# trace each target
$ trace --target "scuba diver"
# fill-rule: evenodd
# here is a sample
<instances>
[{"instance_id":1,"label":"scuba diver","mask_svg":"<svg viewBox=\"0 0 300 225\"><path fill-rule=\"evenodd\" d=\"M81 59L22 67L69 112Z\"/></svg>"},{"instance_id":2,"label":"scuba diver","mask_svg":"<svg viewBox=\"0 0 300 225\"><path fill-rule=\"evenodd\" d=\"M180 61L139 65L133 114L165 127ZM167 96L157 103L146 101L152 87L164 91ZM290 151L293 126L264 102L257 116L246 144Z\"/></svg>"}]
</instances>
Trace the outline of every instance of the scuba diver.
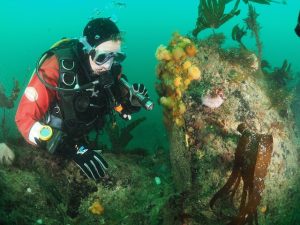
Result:
<instances>
[{"instance_id":1,"label":"scuba diver","mask_svg":"<svg viewBox=\"0 0 300 225\"><path fill-rule=\"evenodd\" d=\"M122 72L121 62L125 59L125 55L121 50L121 43L122 39L118 28L115 23L108 18L97 18L88 22L84 29L82 38L76 39L63 39L42 55L20 101L15 119L19 131L28 143L46 149L51 153L62 153L72 158L86 176L97 181L107 175L108 164L100 154L99 151L91 150L88 145L87 134L93 129L101 129L105 123L105 116L110 114L112 119L116 113L124 120L131 120L131 114L139 111L142 106L147 110L152 110L153 102L148 98L147 90L143 84L136 83L132 85L128 82L126 77Z\"/></svg>"},{"instance_id":2,"label":"scuba diver","mask_svg":"<svg viewBox=\"0 0 300 225\"><path fill-rule=\"evenodd\" d=\"M300 37L300 13L299 11L297 26L296 24L295 31L298 37Z\"/></svg>"}]
</instances>

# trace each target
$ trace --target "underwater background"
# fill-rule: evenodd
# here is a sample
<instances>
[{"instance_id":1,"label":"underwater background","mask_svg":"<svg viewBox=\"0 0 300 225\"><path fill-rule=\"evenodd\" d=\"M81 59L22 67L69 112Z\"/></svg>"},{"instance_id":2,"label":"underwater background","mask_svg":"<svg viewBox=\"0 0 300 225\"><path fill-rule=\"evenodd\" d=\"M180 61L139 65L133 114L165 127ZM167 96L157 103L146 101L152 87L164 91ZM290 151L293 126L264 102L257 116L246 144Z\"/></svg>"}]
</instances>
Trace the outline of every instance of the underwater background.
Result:
<instances>
[{"instance_id":1,"label":"underwater background","mask_svg":"<svg viewBox=\"0 0 300 225\"><path fill-rule=\"evenodd\" d=\"M6 136L18 139L20 135L14 122L14 118L18 103L40 56L61 38L81 38L83 28L90 19L98 17L111 17L117 24L124 36L123 49L127 56L123 64L123 71L131 83L139 82L145 84L152 99L155 103L154 111L143 110L133 115L133 119L147 118L131 131L133 138L125 149L140 148L149 152L150 156L138 155L107 154L111 169L112 179L96 185L85 181L68 163L63 171L52 162L52 158L43 152L32 155L28 154L32 149L24 147L24 153L16 152L16 160L14 169L1 168L0 179L0 200L5 194L3 187L9 187L16 192L15 197L8 195L4 203L0 201L0 208L12 212L9 219L23 217L22 210L29 215L24 221L17 218L14 224L61 224L50 221L56 219L63 224L119 224L180 225L190 217L193 222L185 224L226 224L213 216L206 207L209 200L224 184L232 165L238 136L224 134L210 124L198 137L203 139L203 148L195 153L192 160L185 156L178 160L180 169L170 172L169 157L172 165L172 156L182 154L174 151L179 149L194 148L193 144L184 146L188 134L194 132L187 129L183 133L168 130L163 121L165 119L164 108L159 102L160 96L157 90L159 61L156 53L160 45L168 46L175 32L190 38L197 21L199 0L177 1L165 0L139 1L135 0L43 1L28 1L12 0L2 2L0 9L0 44L1 48L0 63L0 86L9 96L13 87L13 78L20 82L21 91L13 109L0 109L0 120L4 118L8 129ZM266 106L266 97L253 80L244 82L249 89L249 95L233 96L228 96L228 105L238 105L237 99L247 99L246 103L256 112L269 114L271 111L275 116L265 116L267 126L270 119L279 121L274 127L284 133L277 134L276 153L271 162L263 202L258 210L260 214L260 224L300 224L300 182L299 163L300 93L298 84L300 76L300 39L295 33L300 4L300 0L278 0L269 5L252 3L258 15L257 20L261 27L259 35L262 42L262 59L267 60L273 69L281 68L285 59L291 66L289 73L294 78L287 83L291 88L297 87L291 107L294 116L280 117ZM206 29L198 34L198 40L204 40L209 36L216 33L224 33L226 38L221 48L238 48L239 44L231 38L232 29L237 23L241 27L245 27L244 19L248 16L248 7L242 0L239 5L241 12L217 29ZM209 122L210 112L193 106L195 99L190 99L185 102L188 110L184 114L187 122L193 121L193 116L200 115ZM257 54L257 47L254 38L249 31L243 38L243 44L250 50ZM226 70L230 67L221 60L220 64L215 60L214 68L221 70L223 65ZM228 117L232 123L235 114L229 107ZM235 0L226 6L226 12L232 10ZM106 144L108 137L104 131L100 138ZM48 210L44 208L48 204L55 206L56 210ZM70 182L68 187L64 189L65 176ZM95 217L102 215L101 204L105 209L104 217ZM268 130L266 125L259 130L263 133ZM182 136L186 138L182 143L177 142ZM0 217L9 213L0 210ZM211 60L218 59L212 51ZM207 70L203 74L209 71L209 66L200 64ZM298 132L296 139L289 133ZM220 77L229 80L225 72ZM18 203L19 209L16 213L13 209ZM28 209L26 204L27 196L30 201ZM222 109L215 114L221 114L226 111ZM25 168L21 178L19 170ZM41 175L48 174L49 180ZM169 143L168 136L174 136ZM49 172L44 165L50 165ZM173 219L179 223L167 222ZM122 126L126 126L126 122L121 121ZM296 127L290 128L294 121ZM236 112L240 116L245 112ZM189 166L191 171L184 171ZM35 207L41 209L34 212ZM256 108L252 107L256 101ZM7 206L7 202L14 204ZM172 173L175 179L170 178ZM282 143L282 148L277 147Z\"/></svg>"},{"instance_id":2,"label":"underwater background","mask_svg":"<svg viewBox=\"0 0 300 225\"><path fill-rule=\"evenodd\" d=\"M197 10L199 2L194 0L183 1L160 1L156 0L148 1L137 1L133 0L123 1L104 0L94 1L60 1L56 0L48 1L21 1L13 0L1 2L0 14L1 34L0 83L4 86L7 93L11 90L14 78L20 81L22 91L25 88L40 55L52 45L63 37L76 38L80 37L85 24L93 17L109 16L116 22L124 37L123 49L128 56L123 64L124 72L131 82L140 82L146 85L152 98L156 103L157 97L154 86L156 80L155 69L157 62L155 58L155 51L160 44L166 44L170 39L172 33L177 32L188 35L194 29L197 17ZM300 70L299 60L300 56L299 45L299 39L294 32L300 5L298 0L290 0L285 4L255 5L258 15L258 20L262 27L260 34L263 45L263 59L269 60L270 65L280 67L285 58L292 64L292 69L295 74ZM133 117L147 116L147 120L134 130L135 137L130 144L136 146L146 146L150 149L166 143L166 136L162 122L161 107L157 104L152 112L143 112ZM226 46L237 46L230 37L232 27L237 24L244 25L242 20L247 14L247 5L240 3L241 14L233 18L215 31L224 32L226 36ZM8 119L11 134L17 135L14 122L14 110L9 110ZM249 33L244 39L245 45L255 47L254 40ZM211 28L200 33L199 38L203 38L212 33Z\"/></svg>"}]
</instances>

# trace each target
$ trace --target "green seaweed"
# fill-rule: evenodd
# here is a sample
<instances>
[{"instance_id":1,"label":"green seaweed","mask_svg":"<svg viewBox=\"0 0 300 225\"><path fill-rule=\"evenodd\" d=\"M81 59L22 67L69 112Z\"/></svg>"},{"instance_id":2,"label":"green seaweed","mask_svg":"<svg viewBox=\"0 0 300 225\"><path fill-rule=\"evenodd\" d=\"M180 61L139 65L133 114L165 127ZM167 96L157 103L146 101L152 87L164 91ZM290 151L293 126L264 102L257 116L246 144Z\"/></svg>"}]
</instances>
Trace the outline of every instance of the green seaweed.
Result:
<instances>
[{"instance_id":1,"label":"green seaweed","mask_svg":"<svg viewBox=\"0 0 300 225\"><path fill-rule=\"evenodd\" d=\"M241 47L246 48L244 44L242 43L242 39L246 34L247 33L245 29L243 28L239 28L239 26L237 25L235 25L232 30L232 39L238 42L241 46Z\"/></svg>"}]
</instances>

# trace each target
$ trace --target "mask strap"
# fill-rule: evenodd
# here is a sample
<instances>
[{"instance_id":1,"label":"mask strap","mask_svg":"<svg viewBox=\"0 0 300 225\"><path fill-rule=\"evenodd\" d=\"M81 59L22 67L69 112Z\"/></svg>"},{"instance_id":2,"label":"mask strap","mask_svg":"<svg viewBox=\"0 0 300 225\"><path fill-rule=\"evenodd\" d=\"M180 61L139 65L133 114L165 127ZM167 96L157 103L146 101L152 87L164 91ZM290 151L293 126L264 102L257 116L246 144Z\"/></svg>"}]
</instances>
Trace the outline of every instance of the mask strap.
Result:
<instances>
[{"instance_id":1,"label":"mask strap","mask_svg":"<svg viewBox=\"0 0 300 225\"><path fill-rule=\"evenodd\" d=\"M95 51L93 47L87 42L86 36L79 38L79 42L80 42L82 43L84 47L83 48L84 53L87 54L91 54L93 50L94 51Z\"/></svg>"}]
</instances>

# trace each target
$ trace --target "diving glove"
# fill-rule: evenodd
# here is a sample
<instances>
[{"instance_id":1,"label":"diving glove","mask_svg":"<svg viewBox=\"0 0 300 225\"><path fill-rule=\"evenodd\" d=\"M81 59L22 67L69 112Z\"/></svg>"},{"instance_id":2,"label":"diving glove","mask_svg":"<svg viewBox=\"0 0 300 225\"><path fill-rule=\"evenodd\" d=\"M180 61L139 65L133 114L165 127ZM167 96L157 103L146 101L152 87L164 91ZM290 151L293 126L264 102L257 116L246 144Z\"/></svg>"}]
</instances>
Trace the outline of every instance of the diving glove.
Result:
<instances>
[{"instance_id":1,"label":"diving glove","mask_svg":"<svg viewBox=\"0 0 300 225\"><path fill-rule=\"evenodd\" d=\"M97 181L101 178L105 177L106 173L107 168L108 170L108 165L107 163L100 154L93 150L89 150L86 146L82 145L75 145L76 152L73 156L74 161L88 178L93 179Z\"/></svg>"}]
</instances>

